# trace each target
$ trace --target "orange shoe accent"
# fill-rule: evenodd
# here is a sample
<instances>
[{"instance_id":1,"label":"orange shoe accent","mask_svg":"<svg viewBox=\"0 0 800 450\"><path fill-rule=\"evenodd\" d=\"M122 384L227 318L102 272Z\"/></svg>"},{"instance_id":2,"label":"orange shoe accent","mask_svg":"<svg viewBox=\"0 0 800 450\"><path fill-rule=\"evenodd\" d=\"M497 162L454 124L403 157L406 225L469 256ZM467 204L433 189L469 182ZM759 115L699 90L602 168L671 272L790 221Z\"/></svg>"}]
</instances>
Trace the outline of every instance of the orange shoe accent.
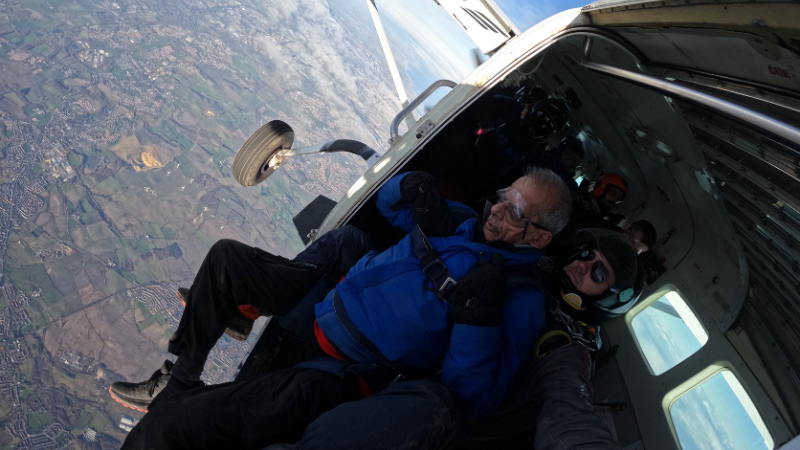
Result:
<instances>
[{"instance_id":1,"label":"orange shoe accent","mask_svg":"<svg viewBox=\"0 0 800 450\"><path fill-rule=\"evenodd\" d=\"M240 305L239 308L240 313L247 318L254 321L258 319L258 318L262 316L254 306L250 305Z\"/></svg>"},{"instance_id":2,"label":"orange shoe accent","mask_svg":"<svg viewBox=\"0 0 800 450\"><path fill-rule=\"evenodd\" d=\"M125 407L139 411L147 413L148 411L149 410L140 409L129 405L117 399L111 391L111 385L109 388L109 393L114 400L118 403Z\"/></svg>"},{"instance_id":3,"label":"orange shoe accent","mask_svg":"<svg viewBox=\"0 0 800 450\"><path fill-rule=\"evenodd\" d=\"M176 297L183 306L186 307L186 302L184 301L182 296L176 291L175 294Z\"/></svg>"}]
</instances>

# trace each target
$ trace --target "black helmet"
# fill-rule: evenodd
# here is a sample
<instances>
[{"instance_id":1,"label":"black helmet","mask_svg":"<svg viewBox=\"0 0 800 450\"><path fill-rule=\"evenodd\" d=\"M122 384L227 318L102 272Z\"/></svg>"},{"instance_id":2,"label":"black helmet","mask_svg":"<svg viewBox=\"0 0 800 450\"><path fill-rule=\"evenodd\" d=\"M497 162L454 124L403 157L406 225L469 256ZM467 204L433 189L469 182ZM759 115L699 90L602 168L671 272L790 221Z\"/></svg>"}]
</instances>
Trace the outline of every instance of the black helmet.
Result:
<instances>
[{"instance_id":1,"label":"black helmet","mask_svg":"<svg viewBox=\"0 0 800 450\"><path fill-rule=\"evenodd\" d=\"M547 98L526 106L521 115L522 126L527 138L531 141L537 142L541 142L554 133L560 130L566 125L569 106L563 100L552 98Z\"/></svg>"},{"instance_id":2,"label":"black helmet","mask_svg":"<svg viewBox=\"0 0 800 450\"><path fill-rule=\"evenodd\" d=\"M605 229L593 228L578 231L573 239L573 244L578 251L568 260L570 262L595 249L600 251L613 270L616 278L614 285L602 294L588 297L580 293L564 275L562 283L564 287L561 292L563 299L572 307L562 308L564 312L583 322L596 323L614 318L627 312L633 307L643 291L645 274L643 266L640 261L634 248L621 236L616 232Z\"/></svg>"}]
</instances>

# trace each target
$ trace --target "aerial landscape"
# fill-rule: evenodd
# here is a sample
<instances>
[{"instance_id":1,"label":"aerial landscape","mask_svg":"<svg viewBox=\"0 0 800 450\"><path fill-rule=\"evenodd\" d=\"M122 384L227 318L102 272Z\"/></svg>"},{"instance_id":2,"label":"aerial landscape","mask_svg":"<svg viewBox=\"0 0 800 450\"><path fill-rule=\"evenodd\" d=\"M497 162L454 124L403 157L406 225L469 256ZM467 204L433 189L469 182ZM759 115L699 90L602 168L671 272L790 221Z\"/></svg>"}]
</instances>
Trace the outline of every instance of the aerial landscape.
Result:
<instances>
[{"instance_id":1,"label":"aerial landscape","mask_svg":"<svg viewBox=\"0 0 800 450\"><path fill-rule=\"evenodd\" d=\"M209 247L219 239L236 239L289 258L304 247L290 219L320 194L337 201L367 166L350 155L294 158L262 185L246 189L235 183L230 168L239 145L262 124L277 118L292 124L298 147L340 138L357 139L383 153L389 120L400 109L376 38L367 12L362 1L290 1L181 0L172 2L108 0L58 2L47 0L0 0L0 321L0 449L117 448L142 413L116 404L106 392L111 382L145 380L169 356L165 347L184 310L173 293L191 282ZM245 344L224 337L210 355L204 379L208 384L230 381L258 335L254 332Z\"/></svg>"}]
</instances>

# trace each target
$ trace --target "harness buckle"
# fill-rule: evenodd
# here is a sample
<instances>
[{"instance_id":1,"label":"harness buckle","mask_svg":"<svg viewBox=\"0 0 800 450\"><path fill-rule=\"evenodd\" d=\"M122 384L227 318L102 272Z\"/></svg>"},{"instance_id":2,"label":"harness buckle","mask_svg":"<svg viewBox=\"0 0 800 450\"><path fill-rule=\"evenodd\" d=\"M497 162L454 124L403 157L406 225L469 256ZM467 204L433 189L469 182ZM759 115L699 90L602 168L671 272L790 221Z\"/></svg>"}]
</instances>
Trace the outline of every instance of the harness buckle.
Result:
<instances>
[{"instance_id":1,"label":"harness buckle","mask_svg":"<svg viewBox=\"0 0 800 450\"><path fill-rule=\"evenodd\" d=\"M448 294L451 290L455 288L457 284L456 280L449 276L448 276L442 284L438 289L438 292L440 296L444 294Z\"/></svg>"}]
</instances>

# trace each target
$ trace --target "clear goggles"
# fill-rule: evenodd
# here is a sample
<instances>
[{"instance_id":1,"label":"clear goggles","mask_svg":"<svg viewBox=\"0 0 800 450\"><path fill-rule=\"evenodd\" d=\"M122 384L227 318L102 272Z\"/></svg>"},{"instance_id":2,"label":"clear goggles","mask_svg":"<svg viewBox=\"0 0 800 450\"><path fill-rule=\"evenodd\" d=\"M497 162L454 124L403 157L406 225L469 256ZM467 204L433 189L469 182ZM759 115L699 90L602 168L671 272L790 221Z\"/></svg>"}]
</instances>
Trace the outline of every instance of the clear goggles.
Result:
<instances>
[{"instance_id":1,"label":"clear goggles","mask_svg":"<svg viewBox=\"0 0 800 450\"><path fill-rule=\"evenodd\" d=\"M495 204L506 203L505 212L505 216L507 221L516 227L520 228L524 228L523 237L529 225L542 230L553 233L549 229L539 224L528 219L523 216L524 211L528 204L524 197L512 187L496 191Z\"/></svg>"}]
</instances>

